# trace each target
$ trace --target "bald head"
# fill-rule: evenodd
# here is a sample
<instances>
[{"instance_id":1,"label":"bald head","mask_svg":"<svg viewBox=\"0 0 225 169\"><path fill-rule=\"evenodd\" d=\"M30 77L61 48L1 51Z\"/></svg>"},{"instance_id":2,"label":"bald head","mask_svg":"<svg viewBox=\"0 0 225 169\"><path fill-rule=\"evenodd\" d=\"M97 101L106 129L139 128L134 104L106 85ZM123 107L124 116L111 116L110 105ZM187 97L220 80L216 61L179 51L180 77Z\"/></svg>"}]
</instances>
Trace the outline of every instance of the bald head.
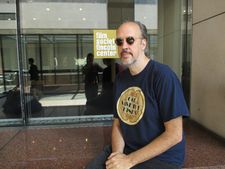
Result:
<instances>
[{"instance_id":1,"label":"bald head","mask_svg":"<svg viewBox=\"0 0 225 169\"><path fill-rule=\"evenodd\" d=\"M136 35L143 39L145 39L147 43L146 47L144 51L146 56L149 56L149 52L148 39L147 29L145 25L138 21L126 21L120 25L117 30L117 34L119 30L125 26L130 26L135 28L136 30Z\"/></svg>"}]
</instances>

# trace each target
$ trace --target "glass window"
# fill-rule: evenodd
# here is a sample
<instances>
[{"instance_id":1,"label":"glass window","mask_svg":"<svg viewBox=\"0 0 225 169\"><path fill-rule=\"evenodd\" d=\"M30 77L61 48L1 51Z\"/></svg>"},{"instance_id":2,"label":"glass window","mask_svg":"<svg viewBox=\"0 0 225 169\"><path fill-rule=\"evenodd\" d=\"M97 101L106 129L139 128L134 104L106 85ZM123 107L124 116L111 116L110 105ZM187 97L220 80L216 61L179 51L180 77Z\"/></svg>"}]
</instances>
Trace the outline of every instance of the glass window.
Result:
<instances>
[{"instance_id":1,"label":"glass window","mask_svg":"<svg viewBox=\"0 0 225 169\"><path fill-rule=\"evenodd\" d=\"M186 63L190 62L189 53L189 49L185 52L190 41L190 29L185 26L186 18L190 22L190 16L186 17L182 12L187 7L184 1L180 2L161 0L110 1L104 0L23 0L19 1L20 11L20 35L16 36L16 15L15 0L0 1L0 89L2 97L1 105L5 104L6 96L6 92L14 88L19 85L19 79L23 82L24 94L23 92L24 104L24 117L28 124L46 124L69 123L93 120L111 120L112 116L112 106L113 92L112 85L105 96L105 72L108 71L107 77L111 85L114 80L116 73L120 70L119 59L106 60L100 59L93 59L94 65L90 72L87 71L87 58L93 51L93 29L114 29L125 20L137 20L144 23L147 27L150 53L152 59L158 60L170 65L179 75L181 68L182 58ZM4 113L3 106L0 112L0 119L9 118L22 118L21 111L15 111L13 116ZM17 44L17 37L21 37L21 42ZM17 55L17 51L21 51L21 56ZM20 100L20 90L18 97ZM180 50L183 43L182 51Z\"/></svg>"},{"instance_id":2,"label":"glass window","mask_svg":"<svg viewBox=\"0 0 225 169\"><path fill-rule=\"evenodd\" d=\"M19 80L19 71L18 60L17 47L16 24L15 16L16 14L16 8L15 0L11 0L7 1L1 1L0 4L0 126L9 125L9 123L14 124L22 124L22 119L21 121L22 116L21 105L20 95ZM3 120L7 119L10 121Z\"/></svg>"}]
</instances>

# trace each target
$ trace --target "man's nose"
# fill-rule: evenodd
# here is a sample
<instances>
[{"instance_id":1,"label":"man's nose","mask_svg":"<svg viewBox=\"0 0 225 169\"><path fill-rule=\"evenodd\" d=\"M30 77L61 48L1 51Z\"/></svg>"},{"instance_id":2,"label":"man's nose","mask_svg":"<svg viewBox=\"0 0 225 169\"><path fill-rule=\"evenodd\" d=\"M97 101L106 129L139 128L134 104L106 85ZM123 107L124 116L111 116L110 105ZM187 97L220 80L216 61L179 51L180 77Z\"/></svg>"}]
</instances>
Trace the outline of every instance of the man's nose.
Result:
<instances>
[{"instance_id":1,"label":"man's nose","mask_svg":"<svg viewBox=\"0 0 225 169\"><path fill-rule=\"evenodd\" d=\"M126 41L126 39L124 39L122 45L122 49L126 49L130 46L129 45Z\"/></svg>"}]
</instances>

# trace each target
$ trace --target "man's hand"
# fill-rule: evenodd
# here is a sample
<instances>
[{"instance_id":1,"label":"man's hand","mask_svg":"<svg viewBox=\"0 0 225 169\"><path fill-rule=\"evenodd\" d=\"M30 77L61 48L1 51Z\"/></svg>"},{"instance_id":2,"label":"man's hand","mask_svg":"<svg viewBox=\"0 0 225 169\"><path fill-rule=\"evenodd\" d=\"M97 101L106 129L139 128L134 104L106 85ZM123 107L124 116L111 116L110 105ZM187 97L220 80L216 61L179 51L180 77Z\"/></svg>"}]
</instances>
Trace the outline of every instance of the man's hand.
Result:
<instances>
[{"instance_id":1,"label":"man's hand","mask_svg":"<svg viewBox=\"0 0 225 169\"><path fill-rule=\"evenodd\" d=\"M115 152L113 153L109 156L107 161L106 162L106 169L131 169L129 168L133 167L132 163L129 157L129 156L126 155L122 153L118 152Z\"/></svg>"}]
</instances>

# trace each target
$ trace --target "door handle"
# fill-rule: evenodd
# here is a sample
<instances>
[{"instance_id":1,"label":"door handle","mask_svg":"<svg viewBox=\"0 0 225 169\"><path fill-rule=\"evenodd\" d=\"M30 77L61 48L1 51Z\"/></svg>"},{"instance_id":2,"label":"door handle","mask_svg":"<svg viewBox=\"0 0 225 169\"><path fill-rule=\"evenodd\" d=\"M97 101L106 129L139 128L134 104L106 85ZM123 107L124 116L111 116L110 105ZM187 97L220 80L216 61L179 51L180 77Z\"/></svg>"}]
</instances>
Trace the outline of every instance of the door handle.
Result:
<instances>
[{"instance_id":1,"label":"door handle","mask_svg":"<svg viewBox=\"0 0 225 169\"><path fill-rule=\"evenodd\" d=\"M58 61L56 57L54 57L55 65L56 68L58 65Z\"/></svg>"}]
</instances>

